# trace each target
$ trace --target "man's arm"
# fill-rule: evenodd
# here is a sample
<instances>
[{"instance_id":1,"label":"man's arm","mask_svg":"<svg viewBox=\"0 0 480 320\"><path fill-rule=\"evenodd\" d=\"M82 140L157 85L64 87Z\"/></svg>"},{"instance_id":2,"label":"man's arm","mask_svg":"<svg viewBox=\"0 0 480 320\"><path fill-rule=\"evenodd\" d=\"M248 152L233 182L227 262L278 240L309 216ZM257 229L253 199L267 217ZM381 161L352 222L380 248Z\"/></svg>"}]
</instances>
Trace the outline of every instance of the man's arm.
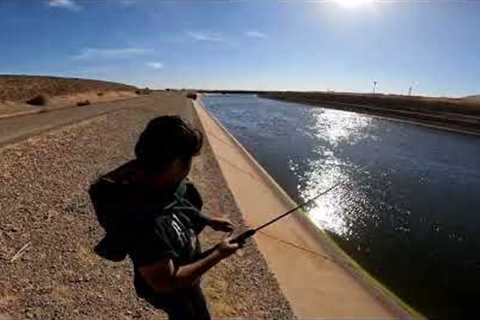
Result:
<instances>
[{"instance_id":1,"label":"man's arm","mask_svg":"<svg viewBox=\"0 0 480 320\"><path fill-rule=\"evenodd\" d=\"M181 266L175 266L173 260L169 258L163 259L151 265L143 266L139 268L139 272L147 283L157 292L168 292L178 288L192 287L197 282L203 274L218 263L232 254L241 247L237 244L231 242L232 238L227 238L216 246L209 254L190 264Z\"/></svg>"},{"instance_id":2,"label":"man's arm","mask_svg":"<svg viewBox=\"0 0 480 320\"><path fill-rule=\"evenodd\" d=\"M186 184L186 190L185 197L197 210L197 214L200 219L203 220L204 224L208 226L217 231L232 232L234 229L232 222L227 219L210 217L201 211L203 204L203 202L200 194L196 188L193 183L190 182L187 177Z\"/></svg>"}]
</instances>

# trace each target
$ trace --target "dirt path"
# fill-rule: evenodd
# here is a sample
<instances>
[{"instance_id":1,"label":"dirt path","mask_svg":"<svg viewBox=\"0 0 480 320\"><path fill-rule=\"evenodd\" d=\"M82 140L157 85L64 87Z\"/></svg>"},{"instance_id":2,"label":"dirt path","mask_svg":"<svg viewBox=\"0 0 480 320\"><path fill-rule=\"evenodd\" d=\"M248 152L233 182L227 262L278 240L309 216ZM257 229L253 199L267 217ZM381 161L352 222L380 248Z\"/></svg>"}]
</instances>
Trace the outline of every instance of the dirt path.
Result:
<instances>
[{"instance_id":1,"label":"dirt path","mask_svg":"<svg viewBox=\"0 0 480 320\"><path fill-rule=\"evenodd\" d=\"M146 96L124 100L94 104L81 107L75 107L35 114L3 119L0 119L0 146L4 145L12 141L19 140L28 136L32 136L63 125L76 123L82 120L127 108L139 108L153 106L161 101L168 102L168 98L172 99L173 95L156 93ZM169 104L165 103L163 108L169 108ZM164 110L167 112L170 110Z\"/></svg>"}]
</instances>

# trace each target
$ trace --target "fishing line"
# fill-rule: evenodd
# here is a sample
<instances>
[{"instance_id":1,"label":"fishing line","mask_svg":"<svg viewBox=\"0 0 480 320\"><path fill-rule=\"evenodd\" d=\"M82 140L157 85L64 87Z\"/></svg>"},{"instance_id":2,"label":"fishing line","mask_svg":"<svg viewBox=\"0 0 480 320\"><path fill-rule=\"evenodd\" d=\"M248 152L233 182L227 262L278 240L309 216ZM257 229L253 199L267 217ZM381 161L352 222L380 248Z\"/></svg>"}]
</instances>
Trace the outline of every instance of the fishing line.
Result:
<instances>
[{"instance_id":1,"label":"fishing line","mask_svg":"<svg viewBox=\"0 0 480 320\"><path fill-rule=\"evenodd\" d=\"M242 244L248 239L254 236L258 232L263 229L280 220L313 202L322 196L326 194L349 181L349 178L346 178L323 191L318 194L312 198L291 209L267 222L253 229L248 229L244 232L234 238L231 242ZM232 148L235 148L235 146L227 142L212 132L205 130L210 135L208 136L212 136L220 142ZM250 174L227 159L223 157L220 157L225 161L231 165L238 170L243 172L251 176L256 180L258 180ZM282 241L288 244L288 241L278 239L276 240ZM305 250L305 248L298 247L300 249Z\"/></svg>"},{"instance_id":2,"label":"fishing line","mask_svg":"<svg viewBox=\"0 0 480 320\"><path fill-rule=\"evenodd\" d=\"M326 260L331 260L328 256L321 254L310 249L308 249L288 241L266 233L261 231L263 229L280 220L293 213L299 209L304 207L326 194L349 181L349 177L337 183L323 191L319 193L315 196L295 207L267 222L253 229L248 229L244 232L232 239L231 242L243 245L248 239L252 237L258 232L279 242L288 245L322 258ZM217 248L215 246L201 253L202 258L209 255L213 251Z\"/></svg>"},{"instance_id":3,"label":"fishing line","mask_svg":"<svg viewBox=\"0 0 480 320\"><path fill-rule=\"evenodd\" d=\"M308 205L322 196L326 194L349 181L349 178L347 178L337 183L323 191L318 194L312 198L291 209L267 222L253 229L249 229L239 235L232 240L233 243L243 244L245 241L253 236L259 231L282 219L300 209Z\"/></svg>"},{"instance_id":4,"label":"fishing line","mask_svg":"<svg viewBox=\"0 0 480 320\"><path fill-rule=\"evenodd\" d=\"M262 235L272 239L283 244L294 248L305 252L323 259L332 261L332 259L328 256L315 251L315 250L310 249L297 244L290 241L285 240L265 232L266 231L258 231L258 233Z\"/></svg>"},{"instance_id":5,"label":"fishing line","mask_svg":"<svg viewBox=\"0 0 480 320\"><path fill-rule=\"evenodd\" d=\"M293 208L269 221L253 229L249 229L239 235L232 240L232 242L242 244L249 238L255 235L255 233L282 219L287 216L304 207L308 205L322 196L326 194L349 181L349 177L345 179L321 192L312 198ZM219 156L224 160L238 170L250 175L254 180L259 180L250 173L244 170L230 161L224 157ZM236 148L232 144L225 141L212 132L207 131L208 134L218 140L222 143L232 148Z\"/></svg>"}]
</instances>

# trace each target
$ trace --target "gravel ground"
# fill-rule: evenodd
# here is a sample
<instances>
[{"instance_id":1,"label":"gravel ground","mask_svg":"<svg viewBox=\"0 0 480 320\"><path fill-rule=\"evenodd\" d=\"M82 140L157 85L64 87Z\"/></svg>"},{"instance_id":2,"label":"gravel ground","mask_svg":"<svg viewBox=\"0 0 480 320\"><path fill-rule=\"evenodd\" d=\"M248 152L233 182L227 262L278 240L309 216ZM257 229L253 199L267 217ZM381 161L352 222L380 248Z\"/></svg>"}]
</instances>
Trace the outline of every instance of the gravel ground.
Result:
<instances>
[{"instance_id":1,"label":"gravel ground","mask_svg":"<svg viewBox=\"0 0 480 320\"><path fill-rule=\"evenodd\" d=\"M97 223L86 192L90 183L101 173L106 173L131 158L134 142L148 120L162 113L185 109L185 99L171 96L166 98L159 97L157 105L168 104L173 108L142 107L122 110L0 148L0 319L164 319L165 315L136 297L131 282L132 271L129 260L118 263L106 261L96 256L92 250L103 233ZM212 313L216 318L229 317L255 319L290 319L295 317L255 244L251 243L244 250L243 257L235 256L219 264L207 274L203 282ZM221 175L210 148L207 144L201 155L195 159L191 177L204 196L206 211L215 214L224 213L237 224L242 225L241 215ZM206 231L201 240L212 245L221 238L220 234Z\"/></svg>"}]
</instances>

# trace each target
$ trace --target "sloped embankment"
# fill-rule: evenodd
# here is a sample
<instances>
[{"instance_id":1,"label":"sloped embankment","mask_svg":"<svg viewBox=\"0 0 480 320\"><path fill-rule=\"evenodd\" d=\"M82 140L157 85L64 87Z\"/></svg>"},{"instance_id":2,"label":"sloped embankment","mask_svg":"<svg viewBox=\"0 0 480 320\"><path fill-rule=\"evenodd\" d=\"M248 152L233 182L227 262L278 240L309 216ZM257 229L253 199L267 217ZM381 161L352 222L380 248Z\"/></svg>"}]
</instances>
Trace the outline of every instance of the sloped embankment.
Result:
<instances>
[{"instance_id":1,"label":"sloped embankment","mask_svg":"<svg viewBox=\"0 0 480 320\"><path fill-rule=\"evenodd\" d=\"M39 76L15 75L0 75L0 118L22 113L24 114L35 113L49 109L53 109L76 106L86 106L96 102L102 102L119 100L133 97L143 92L132 86L118 83L95 80Z\"/></svg>"},{"instance_id":2,"label":"sloped embankment","mask_svg":"<svg viewBox=\"0 0 480 320\"><path fill-rule=\"evenodd\" d=\"M136 87L119 83L95 80L82 79L41 76L13 75L0 75L0 101L24 101L40 94L48 96L54 96L84 93L94 91L100 92L115 91L136 91Z\"/></svg>"}]
</instances>

